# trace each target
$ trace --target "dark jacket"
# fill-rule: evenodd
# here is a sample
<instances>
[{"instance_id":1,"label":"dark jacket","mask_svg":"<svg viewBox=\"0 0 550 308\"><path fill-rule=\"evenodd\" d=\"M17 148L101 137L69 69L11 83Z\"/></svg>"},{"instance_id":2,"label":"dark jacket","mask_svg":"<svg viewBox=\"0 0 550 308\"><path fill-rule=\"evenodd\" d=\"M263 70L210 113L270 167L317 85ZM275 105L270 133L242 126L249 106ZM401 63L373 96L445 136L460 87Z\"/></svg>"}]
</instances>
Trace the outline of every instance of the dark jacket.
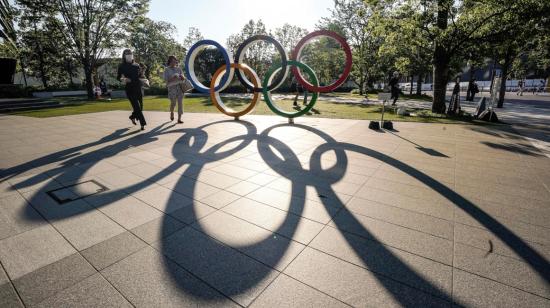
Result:
<instances>
[{"instance_id":1,"label":"dark jacket","mask_svg":"<svg viewBox=\"0 0 550 308\"><path fill-rule=\"evenodd\" d=\"M133 90L137 89L141 92L141 81L140 83L141 70L140 65L134 62L132 63L123 62L125 63L120 64L118 68L117 76L117 80L120 80L123 75L131 80L132 82L126 83L125 87L127 91L129 90Z\"/></svg>"},{"instance_id":2,"label":"dark jacket","mask_svg":"<svg viewBox=\"0 0 550 308\"><path fill-rule=\"evenodd\" d=\"M395 77L392 77L389 82L390 90L393 96L394 95L398 95L399 93L399 85L398 87L399 78Z\"/></svg>"}]
</instances>

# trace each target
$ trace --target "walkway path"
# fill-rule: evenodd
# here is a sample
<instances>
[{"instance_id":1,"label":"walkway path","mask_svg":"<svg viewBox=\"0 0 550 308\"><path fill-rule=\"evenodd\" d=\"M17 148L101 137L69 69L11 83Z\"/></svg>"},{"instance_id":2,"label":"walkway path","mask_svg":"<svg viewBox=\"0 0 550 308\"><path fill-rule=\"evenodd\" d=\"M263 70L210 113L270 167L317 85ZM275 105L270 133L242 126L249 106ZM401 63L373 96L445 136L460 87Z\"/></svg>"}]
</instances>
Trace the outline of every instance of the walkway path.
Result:
<instances>
[{"instance_id":1,"label":"walkway path","mask_svg":"<svg viewBox=\"0 0 550 308\"><path fill-rule=\"evenodd\" d=\"M145 112L149 124L144 132L127 123L128 112L119 111L41 119L7 116L0 118L0 307L36 306L41 307L83 306L104 307L226 306L281 307L450 306L454 304L472 307L550 307L550 189L550 160L508 126L489 126L398 123L397 131L376 132L368 129L368 121L309 118L299 118L293 126L276 116L248 116L237 122L217 114L185 114L183 126L167 121L168 113Z\"/></svg>"}]
</instances>

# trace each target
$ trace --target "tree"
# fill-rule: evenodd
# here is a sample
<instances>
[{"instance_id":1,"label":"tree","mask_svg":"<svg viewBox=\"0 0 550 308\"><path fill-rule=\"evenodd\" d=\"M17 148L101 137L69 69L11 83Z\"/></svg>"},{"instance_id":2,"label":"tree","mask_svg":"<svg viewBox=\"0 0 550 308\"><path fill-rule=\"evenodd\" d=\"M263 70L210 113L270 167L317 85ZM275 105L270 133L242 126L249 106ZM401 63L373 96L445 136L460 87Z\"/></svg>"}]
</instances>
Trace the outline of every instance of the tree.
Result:
<instances>
[{"instance_id":1,"label":"tree","mask_svg":"<svg viewBox=\"0 0 550 308\"><path fill-rule=\"evenodd\" d=\"M259 41L251 44L244 56L244 62L254 69L257 72L258 76L263 76L269 68L279 57L274 46L266 42ZM235 54L239 46L247 39L255 35L270 35L261 19L257 21L251 20L243 27L240 33L231 35L227 40L227 44L228 50Z\"/></svg>"},{"instance_id":2,"label":"tree","mask_svg":"<svg viewBox=\"0 0 550 308\"><path fill-rule=\"evenodd\" d=\"M131 30L132 21L146 13L148 5L148 0L104 0L100 1L86 0L19 0L20 4L28 8L34 7L46 11L58 20L59 31L63 34L63 41L73 56L78 59L84 70L88 97L93 98L93 72L99 59L122 43L126 34Z\"/></svg>"},{"instance_id":3,"label":"tree","mask_svg":"<svg viewBox=\"0 0 550 308\"><path fill-rule=\"evenodd\" d=\"M14 24L18 11L15 7L11 6L7 0L0 0L0 37L4 43L1 44L0 53L2 57L18 58L24 80L25 86L27 86L27 81L25 69L25 64L21 56L18 43L17 32L14 26Z\"/></svg>"},{"instance_id":4,"label":"tree","mask_svg":"<svg viewBox=\"0 0 550 308\"><path fill-rule=\"evenodd\" d=\"M183 42L183 47L187 50L188 50L197 42L204 39L204 38L199 29L195 27L191 27L188 29L188 33Z\"/></svg>"},{"instance_id":5,"label":"tree","mask_svg":"<svg viewBox=\"0 0 550 308\"><path fill-rule=\"evenodd\" d=\"M410 77L411 82L410 95L413 91L412 83L415 76L417 77L417 94L421 94L421 87L423 78L425 78L431 66L431 55L433 47L433 42L428 39L421 31L421 25L422 15L417 9L408 4L399 7L389 14L385 24L385 39L380 48L380 53L385 54L389 57L393 58L395 69L405 75Z\"/></svg>"},{"instance_id":6,"label":"tree","mask_svg":"<svg viewBox=\"0 0 550 308\"><path fill-rule=\"evenodd\" d=\"M405 2L422 10L422 19L421 28L426 36L434 42L432 55L433 73L433 84L434 94L432 108L433 112L443 113L445 109L446 86L450 76L451 64L459 58L464 57L463 50L467 50L470 46L505 37L517 27L529 21L543 18L550 9L549 1L527 0L510 1L498 0L475 1L471 0L409 0Z\"/></svg>"},{"instance_id":7,"label":"tree","mask_svg":"<svg viewBox=\"0 0 550 308\"><path fill-rule=\"evenodd\" d=\"M273 31L273 35L276 40L283 46L285 50L288 54L292 53L293 49L297 44L304 36L308 34L307 29L286 23L281 27L277 28Z\"/></svg>"},{"instance_id":8,"label":"tree","mask_svg":"<svg viewBox=\"0 0 550 308\"><path fill-rule=\"evenodd\" d=\"M16 31L13 23L15 14L14 10L10 5L7 0L0 0L0 38L2 38L7 45L14 49L17 49L16 42L17 38L16 35Z\"/></svg>"},{"instance_id":9,"label":"tree","mask_svg":"<svg viewBox=\"0 0 550 308\"><path fill-rule=\"evenodd\" d=\"M378 50L383 40L379 30L385 19L385 8L383 3L374 1L348 0L334 1L334 7L331 11L331 16L321 20L317 27L339 29L341 33L348 41L352 49L353 57L353 64L350 79L358 86L361 96L365 91L365 86L372 85L378 79L383 78L384 73L379 70L379 65Z\"/></svg>"},{"instance_id":10,"label":"tree","mask_svg":"<svg viewBox=\"0 0 550 308\"><path fill-rule=\"evenodd\" d=\"M26 64L29 69L29 74L40 79L44 88L48 88L53 85L62 85L67 79L65 62L72 57L67 53L63 45L63 35L58 31L59 27L54 24L58 21L46 12L40 10L36 7L24 7L19 17L18 30L20 40L19 44L20 46L19 51ZM73 78L69 74L69 82Z\"/></svg>"},{"instance_id":11,"label":"tree","mask_svg":"<svg viewBox=\"0 0 550 308\"><path fill-rule=\"evenodd\" d=\"M139 17L134 23L128 39L128 43L134 49L134 53L138 59L140 63L145 65L145 75L149 79L151 71L161 66L166 60L168 55L174 55L179 59L183 59L184 48L174 40L173 35L176 30L175 26L169 23L161 21L154 21L145 17Z\"/></svg>"}]
</instances>

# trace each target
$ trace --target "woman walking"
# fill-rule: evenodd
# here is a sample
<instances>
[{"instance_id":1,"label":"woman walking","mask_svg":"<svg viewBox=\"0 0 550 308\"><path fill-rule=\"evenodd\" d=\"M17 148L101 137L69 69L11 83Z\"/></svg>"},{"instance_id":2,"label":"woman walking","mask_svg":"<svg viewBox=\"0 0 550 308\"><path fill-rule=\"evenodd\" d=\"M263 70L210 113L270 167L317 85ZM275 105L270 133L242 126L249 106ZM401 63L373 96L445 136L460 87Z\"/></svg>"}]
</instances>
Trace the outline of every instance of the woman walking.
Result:
<instances>
[{"instance_id":1,"label":"woman walking","mask_svg":"<svg viewBox=\"0 0 550 308\"><path fill-rule=\"evenodd\" d=\"M177 123L184 123L181 119L183 112L183 102L184 92L182 86L185 79L181 68L177 66L179 62L175 56L172 55L168 57L167 64L164 73L164 80L166 81L168 92L168 96L171 102L170 107L170 121L174 120L174 111L177 101L178 111L178 119Z\"/></svg>"},{"instance_id":2,"label":"woman walking","mask_svg":"<svg viewBox=\"0 0 550 308\"><path fill-rule=\"evenodd\" d=\"M122 56L122 62L118 68L117 79L125 84L125 89L126 95L132 106L133 111L129 118L135 126L137 119L140 123L142 131L146 123L140 104L142 100L142 88L140 78L142 74L139 64L134 61L133 54L130 49L124 49Z\"/></svg>"}]
</instances>

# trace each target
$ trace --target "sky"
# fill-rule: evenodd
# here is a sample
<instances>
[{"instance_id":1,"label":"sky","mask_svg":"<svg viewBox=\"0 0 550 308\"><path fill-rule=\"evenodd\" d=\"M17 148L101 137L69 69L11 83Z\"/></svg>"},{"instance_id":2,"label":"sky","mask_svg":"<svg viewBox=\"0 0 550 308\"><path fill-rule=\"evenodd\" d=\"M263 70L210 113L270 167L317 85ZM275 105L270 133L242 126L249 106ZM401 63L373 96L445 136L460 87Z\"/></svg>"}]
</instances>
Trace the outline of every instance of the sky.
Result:
<instances>
[{"instance_id":1,"label":"sky","mask_svg":"<svg viewBox=\"0 0 550 308\"><path fill-rule=\"evenodd\" d=\"M261 19L269 30L279 27L286 23L302 27L312 31L319 20L330 15L329 8L333 8L333 0L210 0L151 0L148 17L154 20L170 22L176 26L177 30L176 40L181 43L186 36L190 27L195 27L199 29L205 39L212 39L224 45L231 34L237 34L250 19L256 20Z\"/></svg>"}]
</instances>

